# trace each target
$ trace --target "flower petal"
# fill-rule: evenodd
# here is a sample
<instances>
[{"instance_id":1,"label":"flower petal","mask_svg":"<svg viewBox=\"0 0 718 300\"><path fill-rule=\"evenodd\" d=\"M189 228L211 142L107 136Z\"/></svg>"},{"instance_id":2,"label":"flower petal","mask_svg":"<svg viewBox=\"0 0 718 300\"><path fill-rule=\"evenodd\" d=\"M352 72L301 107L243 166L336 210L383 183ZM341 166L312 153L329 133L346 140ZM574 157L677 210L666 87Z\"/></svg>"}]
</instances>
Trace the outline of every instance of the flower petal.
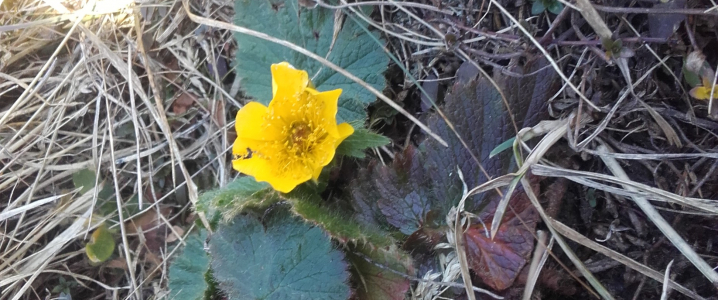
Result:
<instances>
[{"instance_id":1,"label":"flower petal","mask_svg":"<svg viewBox=\"0 0 718 300\"><path fill-rule=\"evenodd\" d=\"M323 168L324 167L319 167L314 170L314 174L312 176L312 180L316 183L320 175Z\"/></svg>"},{"instance_id":2,"label":"flower petal","mask_svg":"<svg viewBox=\"0 0 718 300\"><path fill-rule=\"evenodd\" d=\"M254 140L237 138L233 146L232 152L236 159L231 160L234 169L242 173L253 176L258 181L266 181L266 179L272 176L272 170L270 162L263 157L256 154L257 150L261 148L264 142Z\"/></svg>"},{"instance_id":3,"label":"flower petal","mask_svg":"<svg viewBox=\"0 0 718 300\"><path fill-rule=\"evenodd\" d=\"M265 118L268 114L268 108L260 103L256 102L249 102L239 110L237 114L235 127L238 138L269 141L267 140L275 140L281 137L281 133L278 128L263 126L266 122Z\"/></svg>"},{"instance_id":4,"label":"flower petal","mask_svg":"<svg viewBox=\"0 0 718 300\"><path fill-rule=\"evenodd\" d=\"M335 143L335 147L338 147L344 139L345 139L349 136L354 133L354 128L350 125L347 123L342 123L336 126L339 134L339 138L337 139Z\"/></svg>"},{"instance_id":5,"label":"flower petal","mask_svg":"<svg viewBox=\"0 0 718 300\"><path fill-rule=\"evenodd\" d=\"M275 177L267 181L274 189L283 193L288 193L294 189L298 185L310 179L308 175L307 177L303 178L300 180L294 178L288 177Z\"/></svg>"},{"instance_id":6,"label":"flower petal","mask_svg":"<svg viewBox=\"0 0 718 300\"><path fill-rule=\"evenodd\" d=\"M246 139L240 140L238 137L233 146L233 153L237 159L232 160L233 168L241 173L252 176L258 181L263 181L268 183L276 190L284 193L288 193L301 183L310 179L312 174L301 174L297 176L296 172L290 172L286 174L280 173L276 171L277 163L269 158L261 155L257 155L257 149L262 149L266 142Z\"/></svg>"},{"instance_id":7,"label":"flower petal","mask_svg":"<svg viewBox=\"0 0 718 300\"><path fill-rule=\"evenodd\" d=\"M324 121L323 125L329 134L334 137L338 137L338 133L336 130L336 116L338 109L338 99L343 90L339 89L330 91L318 92L312 89L306 89L319 101L317 102L322 103L323 109L321 113L321 117Z\"/></svg>"},{"instance_id":8,"label":"flower petal","mask_svg":"<svg viewBox=\"0 0 718 300\"><path fill-rule=\"evenodd\" d=\"M288 63L286 62L271 65L273 98L276 97L279 92L281 95L292 97L304 91L309 82L308 73L302 70L297 70Z\"/></svg>"},{"instance_id":9,"label":"flower petal","mask_svg":"<svg viewBox=\"0 0 718 300\"><path fill-rule=\"evenodd\" d=\"M329 139L322 143L318 145L313 151L314 155L314 161L316 161L319 168L321 168L327 165L331 162L335 155L337 147L343 140L354 132L353 127L347 123L343 123L335 126L338 133L338 138ZM315 174L317 172L315 169Z\"/></svg>"},{"instance_id":10,"label":"flower petal","mask_svg":"<svg viewBox=\"0 0 718 300\"><path fill-rule=\"evenodd\" d=\"M695 87L689 91L689 94L694 98L700 100L709 100L711 96L711 90L705 86L697 86ZM714 89L713 91L713 95L714 99L717 96L718 90Z\"/></svg>"}]
</instances>

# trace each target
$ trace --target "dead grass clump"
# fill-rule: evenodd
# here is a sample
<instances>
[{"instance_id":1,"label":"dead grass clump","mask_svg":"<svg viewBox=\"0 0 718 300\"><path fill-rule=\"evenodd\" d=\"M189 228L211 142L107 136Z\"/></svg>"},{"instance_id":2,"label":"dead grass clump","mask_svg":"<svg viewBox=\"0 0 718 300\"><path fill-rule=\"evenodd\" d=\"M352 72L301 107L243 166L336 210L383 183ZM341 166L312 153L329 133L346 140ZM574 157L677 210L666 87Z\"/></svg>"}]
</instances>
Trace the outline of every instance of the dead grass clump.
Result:
<instances>
[{"instance_id":1,"label":"dead grass clump","mask_svg":"<svg viewBox=\"0 0 718 300\"><path fill-rule=\"evenodd\" d=\"M225 154L231 145L228 135L227 112L236 110L237 102L221 89L227 73L226 53L232 44L227 34L189 22L180 3L161 1L50 1L0 1L0 107L0 299L34 299L54 297L71 290L73 298L88 299L102 297L143 299L160 291L165 284L166 261L181 238L188 222L190 202L196 201L197 189L226 183L230 175ZM99 265L90 264L83 249L92 231L103 221L110 227L118 247L110 259ZM196 10L217 19L230 20L229 12L219 8L225 4L206 1Z\"/></svg>"}]
</instances>

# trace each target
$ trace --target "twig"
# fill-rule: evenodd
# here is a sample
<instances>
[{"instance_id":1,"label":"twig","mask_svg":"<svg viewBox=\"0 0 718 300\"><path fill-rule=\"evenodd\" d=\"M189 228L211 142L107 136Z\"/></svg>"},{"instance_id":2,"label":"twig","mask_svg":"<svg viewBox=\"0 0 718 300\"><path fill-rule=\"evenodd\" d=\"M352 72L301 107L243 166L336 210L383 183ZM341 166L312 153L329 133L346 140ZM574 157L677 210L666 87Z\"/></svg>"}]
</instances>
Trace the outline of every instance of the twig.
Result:
<instances>
[{"instance_id":1,"label":"twig","mask_svg":"<svg viewBox=\"0 0 718 300\"><path fill-rule=\"evenodd\" d=\"M651 8L623 7L616 7L593 4L592 5L596 10L605 12L614 13L623 13L646 14L672 14L695 15L710 16L714 16L718 15L718 11L706 12L706 9L673 9Z\"/></svg>"}]
</instances>

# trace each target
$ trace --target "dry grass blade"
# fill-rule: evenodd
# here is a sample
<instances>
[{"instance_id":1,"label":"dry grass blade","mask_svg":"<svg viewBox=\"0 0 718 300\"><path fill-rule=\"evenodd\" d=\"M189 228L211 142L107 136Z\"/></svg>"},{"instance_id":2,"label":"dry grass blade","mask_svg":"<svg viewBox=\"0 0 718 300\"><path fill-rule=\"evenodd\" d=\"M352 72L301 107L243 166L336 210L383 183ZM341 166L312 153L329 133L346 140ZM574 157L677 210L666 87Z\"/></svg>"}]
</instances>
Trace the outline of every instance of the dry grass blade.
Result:
<instances>
[{"instance_id":1,"label":"dry grass blade","mask_svg":"<svg viewBox=\"0 0 718 300\"><path fill-rule=\"evenodd\" d=\"M718 285L718 273L699 256L693 249L665 220L651 204L643 197L633 196L634 201L648 217L687 259L693 263L703 275L715 285ZM621 180L629 181L631 180L619 164L614 158L607 156L601 156L601 158L609 169ZM598 152L611 152L606 146L600 145L597 149ZM624 189L635 191L632 186L624 185Z\"/></svg>"},{"instance_id":2,"label":"dry grass blade","mask_svg":"<svg viewBox=\"0 0 718 300\"><path fill-rule=\"evenodd\" d=\"M507 208L512 195L521 178L524 178L524 176L531 166L537 163L555 143L559 141L568 131L569 125L573 119L571 116L563 120L555 122L540 123L537 127L542 128L535 131L525 131L534 133L549 130L546 134L532 151L515 174L516 177L513 180L507 191L503 196L497 207L491 223L491 238L493 239L498 231L500 223ZM521 136L516 139L516 144L523 139ZM554 126L551 128L544 128L547 126Z\"/></svg>"},{"instance_id":3,"label":"dry grass blade","mask_svg":"<svg viewBox=\"0 0 718 300\"><path fill-rule=\"evenodd\" d=\"M557 177L564 177L568 179L582 184L588 186L614 193L627 196L648 197L652 200L673 203L688 206L706 213L714 214L718 214L718 203L713 200L685 197L627 179L593 172L578 171L543 165L535 165L531 168L533 173L540 176ZM588 179L602 180L614 184L623 185L625 190L621 190L607 185L597 184ZM610 154L601 157L611 158ZM625 187L630 187L630 190Z\"/></svg>"},{"instance_id":4,"label":"dry grass blade","mask_svg":"<svg viewBox=\"0 0 718 300\"><path fill-rule=\"evenodd\" d=\"M521 183L526 193L532 204L536 209L543 220L546 224L552 235L561 248L581 274L588 280L590 285L596 290L596 292L589 289L583 282L579 281L589 292L595 296L597 292L603 299L611 300L615 299L607 290L584 265L569 246L551 225L550 221L551 219L546 213L532 189L529 181L525 177L521 178Z\"/></svg>"},{"instance_id":5,"label":"dry grass blade","mask_svg":"<svg viewBox=\"0 0 718 300\"><path fill-rule=\"evenodd\" d=\"M597 111L601 110L592 103L566 76L561 68L551 56L545 48L534 38L532 34L517 21L499 2L495 0L491 0L491 3L497 7L502 13L505 16L522 31L525 35L541 52L544 56L549 62L561 78L581 99L583 101Z\"/></svg>"},{"instance_id":6,"label":"dry grass blade","mask_svg":"<svg viewBox=\"0 0 718 300\"><path fill-rule=\"evenodd\" d=\"M663 286L662 291L661 300L667 300L670 291L670 287L668 283L670 279L670 270L674 260L671 260L667 266L665 272Z\"/></svg>"},{"instance_id":7,"label":"dry grass blade","mask_svg":"<svg viewBox=\"0 0 718 300\"><path fill-rule=\"evenodd\" d=\"M58 195L35 201L27 205L22 206L14 209L7 210L0 212L0 222L4 221L19 214L29 211L38 207L49 203L62 198L73 194L80 190L79 188L71 192Z\"/></svg>"},{"instance_id":8,"label":"dry grass blade","mask_svg":"<svg viewBox=\"0 0 718 300\"><path fill-rule=\"evenodd\" d=\"M183 161L182 155L177 144L172 135L172 131L166 116L163 101L161 98L161 91L157 88L154 76L153 70L149 63L150 59L148 56L142 40L142 31L139 24L139 15L135 20L134 25L137 35L137 45L144 58L145 70L148 76L150 88L155 92L153 93L158 112L159 118L158 123L162 131L168 139L170 150L172 164L179 166L187 186L189 200L196 206L198 199L198 194L197 187L187 169ZM209 222L203 212L197 212L200 219L207 230L211 232L211 227ZM148 106L152 112L153 106L149 105ZM135 14L140 14L136 9ZM139 153L139 147L137 152Z\"/></svg>"},{"instance_id":9,"label":"dry grass blade","mask_svg":"<svg viewBox=\"0 0 718 300\"><path fill-rule=\"evenodd\" d=\"M0 265L0 277L7 278L8 274L11 270L22 278L29 276L29 279L24 280L25 284L13 295L13 300L20 299L40 273L42 273L52 259L65 245L79 236L89 227L89 218L91 213L90 206L94 188L68 205L61 206L57 211L53 212L51 217L45 225L37 229L37 232L23 246L18 249ZM24 253L45 234L52 230L65 221L65 215L79 214L80 216L71 225L39 251L18 261L14 261ZM2 294L9 295L9 291L22 282L18 280L11 280L5 279L0 281L0 287L5 287ZM11 262L13 264L8 267Z\"/></svg>"},{"instance_id":10,"label":"dry grass blade","mask_svg":"<svg viewBox=\"0 0 718 300\"><path fill-rule=\"evenodd\" d=\"M611 39L612 33L606 25L598 14L598 13L588 0L577 0L576 5L580 10L580 12L583 17L602 39Z\"/></svg>"},{"instance_id":11,"label":"dry grass blade","mask_svg":"<svg viewBox=\"0 0 718 300\"><path fill-rule=\"evenodd\" d=\"M462 182L463 188L463 195L456 209L449 212L450 215L453 214L454 221L453 228L455 250L459 259L461 269L461 273L468 299L471 300L475 300L476 298L473 291L473 285L470 272L469 271L469 265L467 255L465 250L464 231L465 233L464 224L464 220L467 226L469 226L468 221L463 215L465 202L468 197L469 193L460 168L456 168Z\"/></svg>"},{"instance_id":12,"label":"dry grass blade","mask_svg":"<svg viewBox=\"0 0 718 300\"><path fill-rule=\"evenodd\" d=\"M634 270L659 282L666 283L663 279L663 274L648 267L624 255L595 242L579 233L562 223L553 219L550 219L550 227L563 236L576 242L595 251L611 258ZM697 299L704 300L705 298L682 286L674 281L671 280L666 282L672 288L693 299Z\"/></svg>"},{"instance_id":13,"label":"dry grass blade","mask_svg":"<svg viewBox=\"0 0 718 300\"><path fill-rule=\"evenodd\" d=\"M132 256L129 247L129 243L127 237L127 231L125 227L125 219L123 215L123 202L120 193L115 193L115 198L118 212L119 222L119 226L121 231L122 247L124 251L126 263L129 270L131 287L135 292L136 299L141 299L141 295L137 289L137 281L135 273L135 264L132 263ZM112 161L116 161L114 149L115 149L112 130L108 131L109 136L110 154L112 158ZM120 190L119 183L117 176L116 164L111 164L114 186L115 190ZM108 124L112 125L112 120L109 113L106 116ZM105 104L109 106L109 103Z\"/></svg>"},{"instance_id":14,"label":"dry grass blade","mask_svg":"<svg viewBox=\"0 0 718 300\"><path fill-rule=\"evenodd\" d=\"M530 300L541 271L548 258L554 242L553 236L548 244L546 242L548 236L546 232L541 230L536 231L537 241L529 268L527 281L522 298L522 300Z\"/></svg>"},{"instance_id":15,"label":"dry grass blade","mask_svg":"<svg viewBox=\"0 0 718 300\"><path fill-rule=\"evenodd\" d=\"M704 153L672 153L642 154L620 153L602 153L601 155L609 156L617 159L634 160L667 160L680 159L703 158L707 158L718 159L718 153L714 152L708 152ZM595 155L599 154L597 151L589 149L585 149L584 152Z\"/></svg>"},{"instance_id":16,"label":"dry grass blade","mask_svg":"<svg viewBox=\"0 0 718 300\"><path fill-rule=\"evenodd\" d=\"M613 118L613 117L618 110L625 99L627 99L630 94L632 94L633 89L639 85L642 82L647 79L650 74L668 59L666 56L660 63L655 65L650 69L640 78L634 83L630 84L629 89L623 92L618 100L616 101L611 109L594 131L587 137L576 145L575 149L583 149L592 141L602 132L604 131L608 124Z\"/></svg>"}]
</instances>

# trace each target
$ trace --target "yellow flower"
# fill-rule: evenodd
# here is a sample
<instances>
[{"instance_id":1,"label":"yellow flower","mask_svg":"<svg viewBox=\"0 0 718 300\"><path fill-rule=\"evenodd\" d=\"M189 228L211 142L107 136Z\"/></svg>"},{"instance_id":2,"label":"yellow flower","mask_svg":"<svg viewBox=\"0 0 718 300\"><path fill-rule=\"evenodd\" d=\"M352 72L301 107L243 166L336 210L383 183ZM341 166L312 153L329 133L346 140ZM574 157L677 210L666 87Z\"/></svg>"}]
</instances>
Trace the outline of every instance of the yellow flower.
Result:
<instances>
[{"instance_id":1,"label":"yellow flower","mask_svg":"<svg viewBox=\"0 0 718 300\"><path fill-rule=\"evenodd\" d=\"M693 98L700 100L709 100L711 97L711 92L713 97L714 98L718 98L718 90L714 85L711 90L712 83L707 77L703 77L702 80L703 86L697 86L690 90L689 93Z\"/></svg>"},{"instance_id":2,"label":"yellow flower","mask_svg":"<svg viewBox=\"0 0 718 300\"><path fill-rule=\"evenodd\" d=\"M355 131L348 123L336 124L337 104L341 89L323 92L319 92L311 87L307 72L295 69L286 62L271 65L273 97L268 107L256 102L251 102L241 108L236 117L237 138L233 146L233 166L235 170L252 176L258 181L266 181L276 190L287 193L300 184L310 179L317 180L323 167L330 163L339 144Z\"/></svg>"}]
</instances>

